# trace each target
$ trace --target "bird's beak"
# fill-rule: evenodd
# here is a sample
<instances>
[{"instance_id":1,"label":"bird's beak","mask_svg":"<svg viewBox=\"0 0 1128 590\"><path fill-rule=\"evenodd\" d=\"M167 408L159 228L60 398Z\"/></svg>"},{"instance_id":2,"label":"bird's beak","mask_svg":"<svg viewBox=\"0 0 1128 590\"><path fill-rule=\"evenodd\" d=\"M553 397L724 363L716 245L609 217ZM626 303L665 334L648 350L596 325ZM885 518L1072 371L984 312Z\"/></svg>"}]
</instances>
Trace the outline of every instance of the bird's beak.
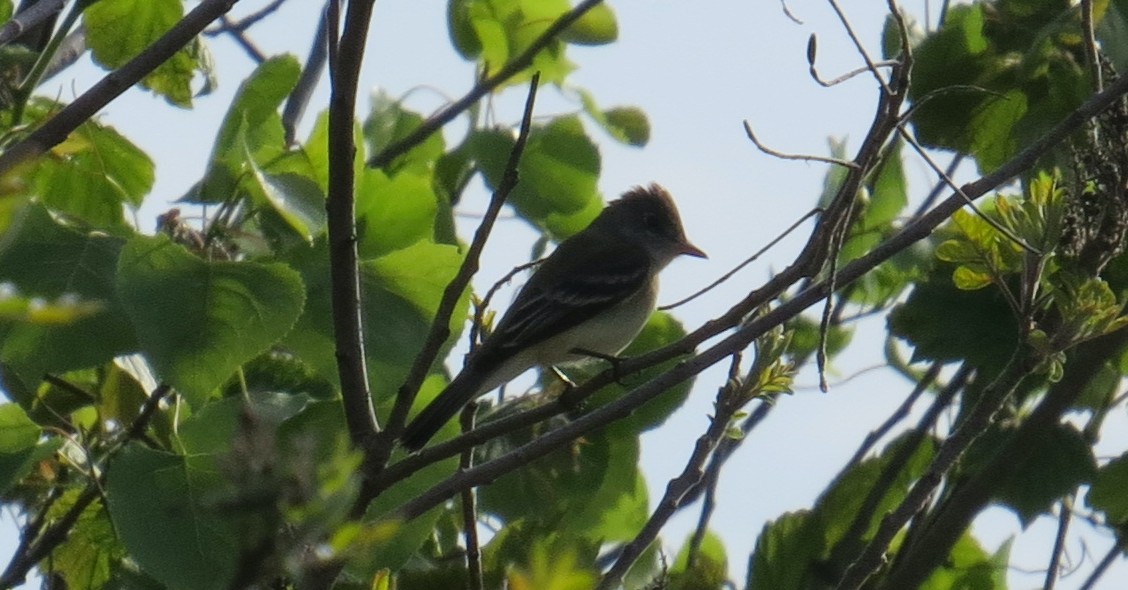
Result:
<instances>
[{"instance_id":1,"label":"bird's beak","mask_svg":"<svg viewBox=\"0 0 1128 590\"><path fill-rule=\"evenodd\" d=\"M678 254L687 255L700 258L708 258L705 252L687 240L683 239L681 245L681 249Z\"/></svg>"}]
</instances>

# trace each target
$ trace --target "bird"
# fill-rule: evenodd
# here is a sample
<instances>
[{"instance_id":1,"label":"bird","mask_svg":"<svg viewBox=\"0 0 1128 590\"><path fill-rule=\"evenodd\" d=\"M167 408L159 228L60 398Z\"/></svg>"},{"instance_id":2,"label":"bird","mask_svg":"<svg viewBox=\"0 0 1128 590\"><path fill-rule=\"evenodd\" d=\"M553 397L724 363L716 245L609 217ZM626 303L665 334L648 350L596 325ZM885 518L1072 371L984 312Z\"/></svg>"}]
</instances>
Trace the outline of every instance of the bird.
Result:
<instances>
[{"instance_id":1,"label":"bird","mask_svg":"<svg viewBox=\"0 0 1128 590\"><path fill-rule=\"evenodd\" d=\"M401 445L412 452L423 447L447 421L454 417L467 403L509 381L534 366L552 367L594 357L613 358L636 338L656 306L659 272L680 255L706 258L706 253L688 241L671 193L654 182L647 186L635 186L607 205L587 227L564 241L543 261L520 291L491 334L470 354L465 365L448 386L407 425L399 438Z\"/></svg>"}]
</instances>

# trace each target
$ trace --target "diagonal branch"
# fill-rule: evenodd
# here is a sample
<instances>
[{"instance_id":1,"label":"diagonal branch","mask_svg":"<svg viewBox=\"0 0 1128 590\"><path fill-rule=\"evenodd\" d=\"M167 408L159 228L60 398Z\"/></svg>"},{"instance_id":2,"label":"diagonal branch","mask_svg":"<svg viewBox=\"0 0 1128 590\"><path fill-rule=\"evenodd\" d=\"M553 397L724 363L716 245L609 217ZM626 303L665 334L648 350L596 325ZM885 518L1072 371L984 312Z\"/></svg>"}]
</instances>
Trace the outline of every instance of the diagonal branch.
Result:
<instances>
[{"instance_id":1,"label":"diagonal branch","mask_svg":"<svg viewBox=\"0 0 1128 590\"><path fill-rule=\"evenodd\" d=\"M445 289L426 341L399 390L389 421L384 450L389 453L395 437L401 432L413 402L423 381L450 334L450 319L458 300L479 268L481 254L502 207L518 181L518 166L530 133L539 77L537 72L531 81L518 136L510 153L503 177L492 197L457 274ZM381 465L386 460L386 453L381 459Z\"/></svg>"},{"instance_id":2,"label":"diagonal branch","mask_svg":"<svg viewBox=\"0 0 1128 590\"><path fill-rule=\"evenodd\" d=\"M211 22L229 11L238 0L204 0L155 42L119 69L109 73L96 84L26 137L0 154L0 176L20 163L39 156L60 143L80 125L90 119L100 110L150 73L190 42Z\"/></svg>"},{"instance_id":3,"label":"diagonal branch","mask_svg":"<svg viewBox=\"0 0 1128 590\"><path fill-rule=\"evenodd\" d=\"M302 117L325 68L328 52L328 27L327 23L328 13L328 4L322 9L317 30L304 66L297 83L287 99L283 108L282 121L285 134L286 144L294 143L298 122Z\"/></svg>"},{"instance_id":4,"label":"diagonal branch","mask_svg":"<svg viewBox=\"0 0 1128 590\"><path fill-rule=\"evenodd\" d=\"M560 17L550 26L523 52L509 62L494 74L478 82L465 96L443 108L430 117L408 135L384 149L369 160L368 165L377 168L386 166L396 158L420 144L430 136L476 103L481 98L529 66L538 53L555 41L560 34L594 7L602 3L602 0L585 0Z\"/></svg>"}]
</instances>

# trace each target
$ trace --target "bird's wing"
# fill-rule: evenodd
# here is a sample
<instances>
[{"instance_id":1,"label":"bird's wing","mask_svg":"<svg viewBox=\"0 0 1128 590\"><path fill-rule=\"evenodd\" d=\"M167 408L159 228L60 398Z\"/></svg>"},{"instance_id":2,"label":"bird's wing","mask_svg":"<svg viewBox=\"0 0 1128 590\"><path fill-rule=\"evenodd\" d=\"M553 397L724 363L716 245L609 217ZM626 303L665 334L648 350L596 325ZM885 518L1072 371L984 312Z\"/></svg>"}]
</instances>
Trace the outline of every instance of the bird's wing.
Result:
<instances>
[{"instance_id":1,"label":"bird's wing","mask_svg":"<svg viewBox=\"0 0 1128 590\"><path fill-rule=\"evenodd\" d=\"M486 343L485 348L502 358L554 336L593 317L628 298L646 285L651 276L650 261L645 251L635 248L608 249L597 256L573 256L565 249L566 241L542 266L520 292Z\"/></svg>"}]
</instances>

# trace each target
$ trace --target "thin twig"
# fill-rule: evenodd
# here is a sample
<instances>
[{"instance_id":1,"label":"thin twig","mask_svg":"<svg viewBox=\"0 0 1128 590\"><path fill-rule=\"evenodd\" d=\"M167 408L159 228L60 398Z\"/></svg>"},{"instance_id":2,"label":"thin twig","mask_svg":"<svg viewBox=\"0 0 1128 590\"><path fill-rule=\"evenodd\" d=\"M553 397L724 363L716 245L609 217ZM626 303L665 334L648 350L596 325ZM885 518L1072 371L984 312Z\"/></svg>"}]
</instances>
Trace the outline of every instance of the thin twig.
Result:
<instances>
[{"instance_id":1,"label":"thin twig","mask_svg":"<svg viewBox=\"0 0 1128 590\"><path fill-rule=\"evenodd\" d=\"M689 495L696 489L704 489L704 496L697 524L689 542L687 554L687 571L693 571L708 529L709 524L716 505L716 490L723 461L717 461L717 453L720 449L723 442L731 439L727 436L724 440L720 441L710 457L709 465L705 468L703 476L698 483L685 492L681 500L681 506L685 506L692 502ZM741 355L736 353L730 366L728 378L729 382L734 382L739 376Z\"/></svg>"},{"instance_id":2,"label":"thin twig","mask_svg":"<svg viewBox=\"0 0 1128 590\"><path fill-rule=\"evenodd\" d=\"M292 144L295 140L297 127L319 81L326 64L328 53L328 30L327 21L329 4L334 0L327 0L326 6L322 9L316 33L304 66L297 82L287 99L282 111L282 122L287 144Z\"/></svg>"},{"instance_id":3,"label":"thin twig","mask_svg":"<svg viewBox=\"0 0 1128 590\"><path fill-rule=\"evenodd\" d=\"M204 32L210 36L216 36L220 34L234 30L240 32L244 31L274 13L287 0L273 0L259 10L252 13L237 21L231 21L225 18L222 26L218 27L214 30Z\"/></svg>"},{"instance_id":4,"label":"thin twig","mask_svg":"<svg viewBox=\"0 0 1128 590\"><path fill-rule=\"evenodd\" d=\"M457 101L443 108L430 117L408 135L384 149L369 160L368 165L377 168L384 167L398 157L422 142L435 132L475 104L478 100L529 66L537 54L554 42L561 33L596 6L602 3L602 0L585 0L560 17L551 25L519 55L505 65L494 74L481 80L465 95Z\"/></svg>"},{"instance_id":5,"label":"thin twig","mask_svg":"<svg viewBox=\"0 0 1128 590\"><path fill-rule=\"evenodd\" d=\"M469 576L469 584L470 590L482 590L484 586L479 539L478 540L476 497L474 488L469 488L462 491L461 495L461 506L463 521L463 533L466 549L466 559ZM477 403L472 401L463 408L460 417L460 422L463 432L473 431L477 407ZM473 464L473 449L467 449L462 454L460 460L460 469L469 469Z\"/></svg>"},{"instance_id":6,"label":"thin twig","mask_svg":"<svg viewBox=\"0 0 1128 590\"><path fill-rule=\"evenodd\" d=\"M749 264L753 262L763 255L810 218L823 212L821 207L810 210L767 244L717 279L705 287L684 298L667 305L661 306L657 309L664 311L670 310L685 304L705 294L725 282Z\"/></svg>"},{"instance_id":7,"label":"thin twig","mask_svg":"<svg viewBox=\"0 0 1128 590\"><path fill-rule=\"evenodd\" d=\"M61 142L80 125L88 120L101 109L150 73L196 37L210 22L229 11L238 0L203 0L200 4L151 45L119 69L109 73L97 83L23 139L0 154L0 175L5 174L18 164L41 155Z\"/></svg>"},{"instance_id":8,"label":"thin twig","mask_svg":"<svg viewBox=\"0 0 1128 590\"><path fill-rule=\"evenodd\" d=\"M510 153L503 178L494 192L458 272L445 289L424 345L417 355L407 376L399 389L389 421L388 430L384 446L389 455L395 438L400 434L419 388L435 360L442 346L450 335L450 319L458 300L479 268L480 257L500 210L518 182L518 170L521 158L530 133L535 102L540 77L538 71L531 80L518 136Z\"/></svg>"},{"instance_id":9,"label":"thin twig","mask_svg":"<svg viewBox=\"0 0 1128 590\"><path fill-rule=\"evenodd\" d=\"M733 416L744 404L741 387L734 387L727 385L719 389L714 405L715 413L706 432L697 439L693 451L682 472L668 483L666 491L648 520L637 535L620 552L615 562L602 578L596 590L608 590L619 586L623 577L638 558L654 541L671 516L678 510L689 491L702 481L704 464L724 436ZM739 353L733 355L731 374L739 369L740 357ZM735 383L736 379L730 379L727 383Z\"/></svg>"},{"instance_id":10,"label":"thin twig","mask_svg":"<svg viewBox=\"0 0 1128 590\"><path fill-rule=\"evenodd\" d=\"M950 180L966 156L961 153L955 153L945 170L945 174L940 181L936 183L914 213L913 218L918 217L928 210L950 185L948 181L945 177Z\"/></svg>"},{"instance_id":11,"label":"thin twig","mask_svg":"<svg viewBox=\"0 0 1128 590\"><path fill-rule=\"evenodd\" d=\"M1111 565L1123 553L1123 549L1117 541L1109 550L1097 565L1095 569L1085 581L1077 590L1093 590L1099 580L1106 572Z\"/></svg>"},{"instance_id":12,"label":"thin twig","mask_svg":"<svg viewBox=\"0 0 1128 590\"><path fill-rule=\"evenodd\" d=\"M760 142L749 123L746 119L743 123L746 134L756 147L762 152L766 154L780 159L806 161L826 163L853 169L860 168L856 162L842 159L821 156L800 154L791 154L782 152L772 149Z\"/></svg>"},{"instance_id":13,"label":"thin twig","mask_svg":"<svg viewBox=\"0 0 1128 590\"><path fill-rule=\"evenodd\" d=\"M1058 525L1049 565L1046 570L1046 575L1043 590L1054 590L1057 580L1061 574L1061 559L1064 552L1067 533L1072 516L1073 502L1073 494L1067 494L1059 504L1059 514Z\"/></svg>"},{"instance_id":14,"label":"thin twig","mask_svg":"<svg viewBox=\"0 0 1128 590\"><path fill-rule=\"evenodd\" d=\"M228 33L252 60L257 64L262 64L267 58L247 36L244 28L238 27L225 15L220 18L220 22L224 25L212 34L218 34L224 32Z\"/></svg>"},{"instance_id":15,"label":"thin twig","mask_svg":"<svg viewBox=\"0 0 1128 590\"><path fill-rule=\"evenodd\" d=\"M336 359L346 422L351 440L355 448L366 450L366 460L371 460L370 447L380 428L373 409L368 380L362 320L359 263L356 234L354 144L355 109L358 80L374 0L350 0L345 18L345 27L340 36L336 34L339 18L339 2L331 2L328 20L330 51L330 97L328 131L329 174L327 208L332 313Z\"/></svg>"},{"instance_id":16,"label":"thin twig","mask_svg":"<svg viewBox=\"0 0 1128 590\"><path fill-rule=\"evenodd\" d=\"M843 471L849 470L863 459L877 442L887 434L895 425L906 417L917 400L928 389L939 374L943 364L939 362L934 362L914 387L901 405L876 429L870 432L865 438L855 453L845 466Z\"/></svg>"},{"instance_id":17,"label":"thin twig","mask_svg":"<svg viewBox=\"0 0 1128 590\"><path fill-rule=\"evenodd\" d=\"M1099 52L1097 45L1094 25L1093 4L1092 0L1081 0L1080 5L1085 53L1085 64L1089 71L1091 84L1094 91L1099 93L1103 88L1103 77L1101 71Z\"/></svg>"}]
</instances>

